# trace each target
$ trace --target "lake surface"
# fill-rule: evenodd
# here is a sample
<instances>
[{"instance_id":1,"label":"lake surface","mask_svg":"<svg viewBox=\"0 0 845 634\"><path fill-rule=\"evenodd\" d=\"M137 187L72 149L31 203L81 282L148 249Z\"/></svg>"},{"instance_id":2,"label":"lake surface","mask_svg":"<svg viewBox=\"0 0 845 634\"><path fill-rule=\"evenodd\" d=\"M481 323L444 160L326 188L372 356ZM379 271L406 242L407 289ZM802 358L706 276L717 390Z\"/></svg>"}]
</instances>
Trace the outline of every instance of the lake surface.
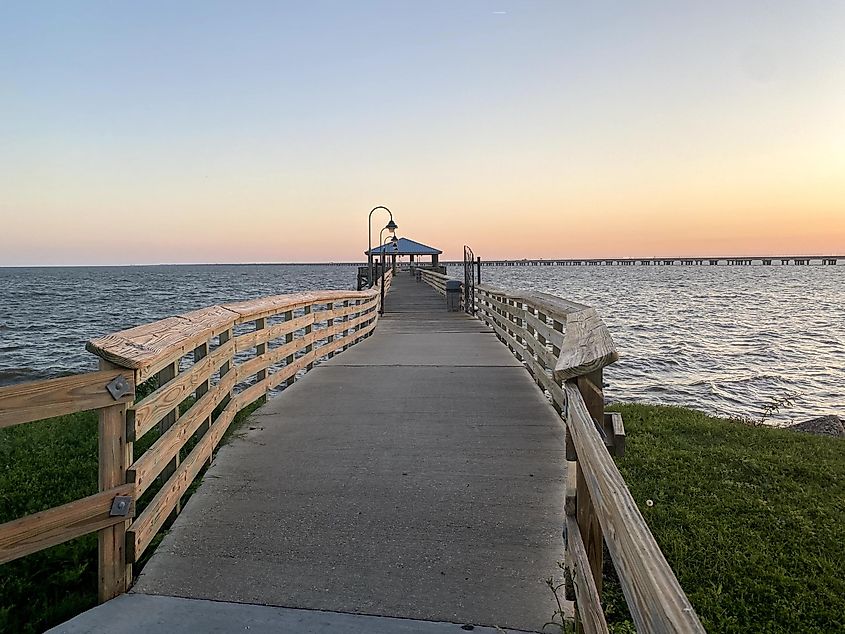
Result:
<instances>
[{"instance_id":1,"label":"lake surface","mask_svg":"<svg viewBox=\"0 0 845 634\"><path fill-rule=\"evenodd\" d=\"M830 413L845 414L845 267L737 267L484 267L484 281L501 287L540 290L595 306L607 323L619 347L621 360L606 371L607 395L611 400L687 405L718 415L759 417L766 405L792 395L794 401L771 418L782 423ZM280 265L165 266L50 268L0 268L0 385L95 368L95 358L84 350L84 342L91 338L208 305L266 295L325 288L354 289L355 267Z\"/></svg>"}]
</instances>

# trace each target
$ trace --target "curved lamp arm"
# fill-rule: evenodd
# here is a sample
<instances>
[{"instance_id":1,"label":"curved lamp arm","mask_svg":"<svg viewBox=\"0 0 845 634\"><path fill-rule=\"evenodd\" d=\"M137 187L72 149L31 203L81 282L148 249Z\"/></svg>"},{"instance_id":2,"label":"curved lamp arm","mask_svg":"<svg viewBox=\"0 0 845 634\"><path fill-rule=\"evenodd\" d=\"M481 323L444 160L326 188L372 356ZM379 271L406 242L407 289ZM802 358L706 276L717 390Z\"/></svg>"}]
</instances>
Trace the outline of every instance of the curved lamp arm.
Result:
<instances>
[{"instance_id":1,"label":"curved lamp arm","mask_svg":"<svg viewBox=\"0 0 845 634\"><path fill-rule=\"evenodd\" d=\"M389 213L390 221L394 226L392 213L387 207L380 205L375 207L369 212L368 219L368 262L369 282L370 288L373 284L373 266L371 232L371 221L373 213L379 209L383 209Z\"/></svg>"}]
</instances>

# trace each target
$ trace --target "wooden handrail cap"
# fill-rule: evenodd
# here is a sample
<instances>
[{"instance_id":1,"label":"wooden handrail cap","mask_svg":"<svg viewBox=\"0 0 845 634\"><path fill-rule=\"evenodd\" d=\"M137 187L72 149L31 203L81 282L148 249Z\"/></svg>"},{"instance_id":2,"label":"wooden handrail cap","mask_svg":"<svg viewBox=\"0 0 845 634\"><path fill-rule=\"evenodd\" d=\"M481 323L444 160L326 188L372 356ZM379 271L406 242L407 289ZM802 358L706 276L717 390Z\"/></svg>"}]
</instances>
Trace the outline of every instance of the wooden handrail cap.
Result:
<instances>
[{"instance_id":1,"label":"wooden handrail cap","mask_svg":"<svg viewBox=\"0 0 845 634\"><path fill-rule=\"evenodd\" d=\"M593 308L567 314L563 345L554 372L555 378L561 381L592 373L615 362L619 357L613 339L604 323Z\"/></svg>"}]
</instances>

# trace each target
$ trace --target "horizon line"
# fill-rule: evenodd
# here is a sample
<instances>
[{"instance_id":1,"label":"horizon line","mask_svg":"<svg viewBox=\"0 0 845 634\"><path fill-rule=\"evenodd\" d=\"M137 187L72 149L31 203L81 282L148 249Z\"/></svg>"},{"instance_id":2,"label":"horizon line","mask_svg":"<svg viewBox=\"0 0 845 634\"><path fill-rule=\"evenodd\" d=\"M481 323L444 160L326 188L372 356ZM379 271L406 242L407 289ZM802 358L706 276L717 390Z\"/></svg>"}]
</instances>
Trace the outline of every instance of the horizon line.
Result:
<instances>
[{"instance_id":1,"label":"horizon line","mask_svg":"<svg viewBox=\"0 0 845 634\"><path fill-rule=\"evenodd\" d=\"M798 255L739 255L679 256L660 255L650 256L618 256L503 258L482 258L482 262L550 262L595 261L690 260L734 260L823 259L845 260L845 255L825 254L800 254ZM368 260L320 260L318 261L309 261L219 262L158 262L152 263L64 264L0 264L0 269L9 268L87 268L181 266L306 266L333 265L366 265ZM443 258L440 263L460 263L464 260Z\"/></svg>"}]
</instances>

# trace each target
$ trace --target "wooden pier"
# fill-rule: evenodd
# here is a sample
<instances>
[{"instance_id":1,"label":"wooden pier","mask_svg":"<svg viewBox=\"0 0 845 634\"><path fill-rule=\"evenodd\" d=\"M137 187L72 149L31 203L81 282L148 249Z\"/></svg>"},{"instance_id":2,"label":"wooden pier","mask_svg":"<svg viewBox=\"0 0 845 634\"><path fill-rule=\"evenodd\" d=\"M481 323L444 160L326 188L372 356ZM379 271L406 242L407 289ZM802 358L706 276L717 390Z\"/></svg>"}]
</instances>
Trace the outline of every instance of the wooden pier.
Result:
<instances>
[{"instance_id":1,"label":"wooden pier","mask_svg":"<svg viewBox=\"0 0 845 634\"><path fill-rule=\"evenodd\" d=\"M253 632L457 632L469 624L478 632L538 631L562 609L586 632L608 632L600 605L604 544L612 557L634 621L641 632L702 632L700 622L652 536L612 459L625 450L622 417L604 412L602 370L618 357L610 334L593 308L549 295L508 291L481 285L460 289L463 312L449 312L443 297L454 285L440 272L417 268L412 275L387 271L372 290L294 294L208 308L94 340L87 347L101 358L101 371L0 389L0 428L94 407L100 411L100 494L0 525L0 564L92 531L99 534L100 606L56 628L55 632L176 632L249 630ZM268 398L236 435L216 452L222 436L240 410ZM175 514L175 522L137 578L132 568ZM154 441L138 456L132 444L151 433ZM556 599L544 582L550 577L562 586ZM184 505L191 483L202 474L202 484ZM566 560L568 584L556 564Z\"/></svg>"}]
</instances>

